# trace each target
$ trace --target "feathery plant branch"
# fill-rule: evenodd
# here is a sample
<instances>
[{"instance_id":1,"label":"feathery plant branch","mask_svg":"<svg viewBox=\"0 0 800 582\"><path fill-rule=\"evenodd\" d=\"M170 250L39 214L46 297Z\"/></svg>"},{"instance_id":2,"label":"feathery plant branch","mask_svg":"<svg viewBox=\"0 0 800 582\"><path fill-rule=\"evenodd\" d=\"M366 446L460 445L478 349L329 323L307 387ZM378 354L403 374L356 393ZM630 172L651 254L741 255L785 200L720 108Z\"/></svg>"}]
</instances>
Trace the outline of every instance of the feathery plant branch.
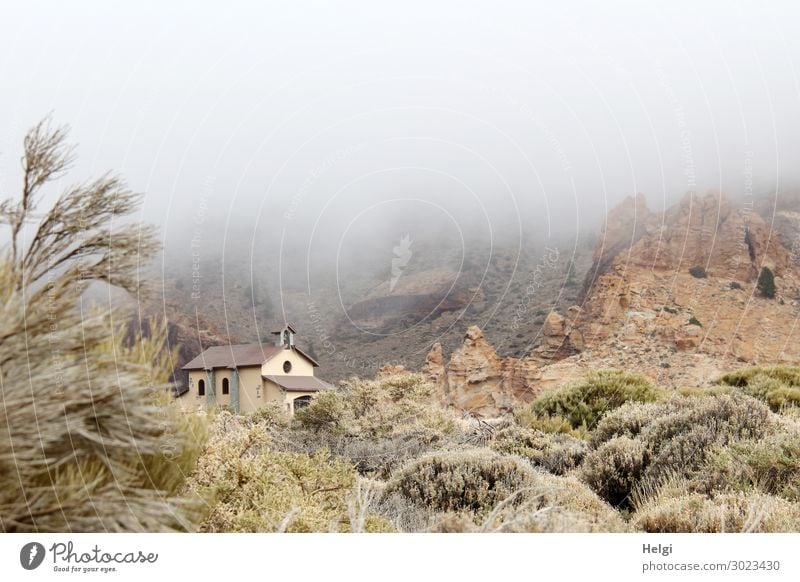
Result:
<instances>
[{"instance_id":1,"label":"feathery plant branch","mask_svg":"<svg viewBox=\"0 0 800 582\"><path fill-rule=\"evenodd\" d=\"M204 426L196 416L182 416L168 403L167 384L174 353L168 350L166 324L151 321L149 338L140 333L126 343L123 314L109 308L92 308L82 314L75 307L91 282L107 283L133 292L139 290L138 265L151 259L158 248L154 229L125 221L141 200L116 176L106 175L86 184L68 187L37 223L34 218L44 187L70 170L74 158L65 127L54 128L47 118L31 129L24 141L22 193L19 200L0 202L0 222L10 228L10 247L0 251L0 521L1 531L159 531L193 529L193 505L179 495L186 476L193 468L204 441ZM26 242L24 224L36 223L32 236Z\"/></svg>"}]
</instances>

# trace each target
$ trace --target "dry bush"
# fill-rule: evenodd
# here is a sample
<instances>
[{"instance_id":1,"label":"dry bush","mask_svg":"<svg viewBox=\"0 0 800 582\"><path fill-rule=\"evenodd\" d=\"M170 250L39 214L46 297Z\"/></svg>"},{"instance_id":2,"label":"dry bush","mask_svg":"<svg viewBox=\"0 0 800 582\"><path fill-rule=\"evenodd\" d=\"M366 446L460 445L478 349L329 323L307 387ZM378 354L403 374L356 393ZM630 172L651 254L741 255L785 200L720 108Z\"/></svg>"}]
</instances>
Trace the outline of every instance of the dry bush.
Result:
<instances>
[{"instance_id":1,"label":"dry bush","mask_svg":"<svg viewBox=\"0 0 800 582\"><path fill-rule=\"evenodd\" d=\"M342 460L332 458L323 450L312 456L272 450L270 429L261 424L253 424L222 411L217 418L212 436L189 482L189 490L208 501L208 514L202 525L202 531L219 532L270 532L391 531L391 524L368 511L373 499L365 494L353 468Z\"/></svg>"},{"instance_id":2,"label":"dry bush","mask_svg":"<svg viewBox=\"0 0 800 582\"><path fill-rule=\"evenodd\" d=\"M631 523L635 530L656 533L788 532L795 533L800 530L800 504L790 502L774 496L755 494L734 493L718 495L712 499L700 494L691 494L674 497L668 497L654 501L639 510L633 517Z\"/></svg>"},{"instance_id":3,"label":"dry bush","mask_svg":"<svg viewBox=\"0 0 800 582\"><path fill-rule=\"evenodd\" d=\"M289 427L290 422L290 418L285 409L279 402L269 402L262 405L256 410L246 416L246 422L252 425L260 425L276 429L285 429Z\"/></svg>"},{"instance_id":4,"label":"dry bush","mask_svg":"<svg viewBox=\"0 0 800 582\"><path fill-rule=\"evenodd\" d=\"M530 486L518 491L497 504L489 514L476 520L474 515L466 512L449 512L436 516L428 530L436 532L502 532L513 533L608 532L628 532L628 527L619 513L604 502L584 484L572 477L563 477L537 471L533 475Z\"/></svg>"},{"instance_id":5,"label":"dry bush","mask_svg":"<svg viewBox=\"0 0 800 582\"><path fill-rule=\"evenodd\" d=\"M384 479L406 462L426 452L454 446L461 440L463 427L453 415L430 404L432 386L419 375L400 375L371 380L351 379L345 383L341 391L323 393L307 407L297 413L293 431L284 434L284 439L275 445L281 449L312 454L321 449L327 449L334 455L346 459L353 464L362 475Z\"/></svg>"},{"instance_id":6,"label":"dry bush","mask_svg":"<svg viewBox=\"0 0 800 582\"><path fill-rule=\"evenodd\" d=\"M97 281L139 293L138 265L149 260L157 248L154 229L124 221L136 208L140 197L127 190L120 179L111 175L67 189L49 209L39 207L45 186L71 168L72 150L65 143L66 129L53 129L46 120L31 130L25 138L22 196L18 202L7 200L0 204L0 221L10 229L10 243L0 259L0 299L4 316L0 321L0 391L0 529L4 531L159 531L193 529L194 507L177 494L204 438L201 419L184 417L165 403L171 356L165 349L166 329L160 328L149 340L140 335L127 345L117 321L126 321L127 315L100 307L79 312L75 306L90 284Z\"/></svg>"},{"instance_id":7,"label":"dry bush","mask_svg":"<svg viewBox=\"0 0 800 582\"><path fill-rule=\"evenodd\" d=\"M385 495L397 494L416 504L435 512L466 511L478 514L485 513L516 491L531 486L535 476L533 468L521 458L500 455L487 449L471 449L471 450L439 452L426 455L410 463L398 472L387 484Z\"/></svg>"},{"instance_id":8,"label":"dry bush","mask_svg":"<svg viewBox=\"0 0 800 582\"><path fill-rule=\"evenodd\" d=\"M501 453L515 455L528 459L531 463L557 475L562 475L578 466L584 458L588 447L585 442L570 435L555 433L546 433L517 426L511 426L496 432L490 444L491 449Z\"/></svg>"},{"instance_id":9,"label":"dry bush","mask_svg":"<svg viewBox=\"0 0 800 582\"><path fill-rule=\"evenodd\" d=\"M500 505L486 518L481 526L481 531L543 533L552 532L625 532L629 529L619 513L601 499L583 483L573 477L557 476L537 471L534 484L531 488L520 493L524 501L517 507Z\"/></svg>"},{"instance_id":10,"label":"dry bush","mask_svg":"<svg viewBox=\"0 0 800 582\"><path fill-rule=\"evenodd\" d=\"M392 436L371 438L355 435L344 435L298 429L274 435L274 445L275 449L312 455L321 450L328 450L332 455L347 460L362 475L386 480L396 470L409 461L427 452L457 446L456 441L436 429L422 427L412 428Z\"/></svg>"},{"instance_id":11,"label":"dry bush","mask_svg":"<svg viewBox=\"0 0 800 582\"><path fill-rule=\"evenodd\" d=\"M774 415L760 402L748 396L733 393L680 399L673 402L668 413L658 417L643 429L640 438L647 448L650 459L646 474L656 477L672 470L688 474L704 463L706 452L712 447L746 439L758 439L775 429Z\"/></svg>"},{"instance_id":12,"label":"dry bush","mask_svg":"<svg viewBox=\"0 0 800 582\"><path fill-rule=\"evenodd\" d=\"M664 395L644 377L640 375L617 370L607 370L590 373L580 382L545 393L525 408L518 418L520 424L532 426L526 419L549 419L566 420L573 429L593 430L602 416L628 402L649 402L661 399Z\"/></svg>"},{"instance_id":13,"label":"dry bush","mask_svg":"<svg viewBox=\"0 0 800 582\"><path fill-rule=\"evenodd\" d=\"M413 428L424 427L435 429L445 433L454 431L456 427L455 417L430 404L430 397L434 387L418 373L385 377L373 380L353 378L343 383L342 390L322 393L308 406L297 412L295 417L298 427L316 431L326 431L332 434L376 438L392 436Z\"/></svg>"},{"instance_id":14,"label":"dry bush","mask_svg":"<svg viewBox=\"0 0 800 582\"><path fill-rule=\"evenodd\" d=\"M615 410L610 412L601 419L592 433L589 439L590 444L595 447L616 437L623 437L636 438L641 434L642 430L657 418L666 414L675 407L673 398L664 402L644 403L627 403Z\"/></svg>"},{"instance_id":15,"label":"dry bush","mask_svg":"<svg viewBox=\"0 0 800 582\"><path fill-rule=\"evenodd\" d=\"M761 438L776 431L781 420L758 401L743 394L722 392L710 394L701 393L680 397L673 397L661 402L641 404L626 404L603 418L589 440L596 449L587 454L578 474L602 497L614 505L626 507L631 504L631 494L637 489L649 487L670 477L696 478L705 471L709 452L743 440ZM704 484L712 490L711 483L707 478Z\"/></svg>"},{"instance_id":16,"label":"dry bush","mask_svg":"<svg viewBox=\"0 0 800 582\"><path fill-rule=\"evenodd\" d=\"M630 505L630 496L631 492L642 476L648 460L648 452L643 442L626 437L616 437L600 445L587 455L579 472L581 479L585 482L602 498L615 507Z\"/></svg>"},{"instance_id":17,"label":"dry bush","mask_svg":"<svg viewBox=\"0 0 800 582\"><path fill-rule=\"evenodd\" d=\"M716 447L709 452L706 464L698 470L692 479L692 488L700 492L729 491L757 492L775 495L791 501L800 501L800 435L781 432L756 440L748 440L732 443L726 447Z\"/></svg>"}]
</instances>

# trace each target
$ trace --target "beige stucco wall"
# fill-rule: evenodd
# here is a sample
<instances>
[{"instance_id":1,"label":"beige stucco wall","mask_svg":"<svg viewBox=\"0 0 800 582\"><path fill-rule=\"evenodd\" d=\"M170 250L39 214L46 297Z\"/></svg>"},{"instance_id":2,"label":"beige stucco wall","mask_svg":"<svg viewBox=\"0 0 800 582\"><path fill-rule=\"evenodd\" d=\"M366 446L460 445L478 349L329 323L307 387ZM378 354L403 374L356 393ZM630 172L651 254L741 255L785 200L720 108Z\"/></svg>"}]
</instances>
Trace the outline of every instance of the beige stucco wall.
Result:
<instances>
[{"instance_id":1,"label":"beige stucco wall","mask_svg":"<svg viewBox=\"0 0 800 582\"><path fill-rule=\"evenodd\" d=\"M283 350L281 353L277 354L262 365L261 373L264 375L273 375L314 376L314 366L304 357L294 350ZM287 375L283 370L283 363L288 360L292 365L291 371Z\"/></svg>"},{"instance_id":2,"label":"beige stucco wall","mask_svg":"<svg viewBox=\"0 0 800 582\"><path fill-rule=\"evenodd\" d=\"M240 413L245 414L255 411L266 402L265 392L261 376L261 368L257 366L239 368L240 380Z\"/></svg>"},{"instance_id":3,"label":"beige stucco wall","mask_svg":"<svg viewBox=\"0 0 800 582\"><path fill-rule=\"evenodd\" d=\"M272 381L266 380L264 381L266 392L269 396L269 401L275 401L280 403L285 411L290 414L294 413L293 403L294 399L303 396L310 396L314 397L317 393L312 391L285 391Z\"/></svg>"},{"instance_id":4,"label":"beige stucco wall","mask_svg":"<svg viewBox=\"0 0 800 582\"><path fill-rule=\"evenodd\" d=\"M287 408L290 414L294 415L293 401L297 398L304 396L311 396L313 399L319 392L285 392L285 401L287 405Z\"/></svg>"},{"instance_id":5,"label":"beige stucco wall","mask_svg":"<svg viewBox=\"0 0 800 582\"><path fill-rule=\"evenodd\" d=\"M205 405L207 401L208 396L211 386L210 373L204 370L193 370L189 372L189 392L180 399L191 407ZM222 392L222 382L223 378L228 378L230 391L233 387L233 371L225 368L215 369L215 381L216 403L221 406L226 405L230 405L230 393L225 396ZM199 395L199 380L205 380L205 387L206 395L202 396Z\"/></svg>"},{"instance_id":6,"label":"beige stucco wall","mask_svg":"<svg viewBox=\"0 0 800 582\"><path fill-rule=\"evenodd\" d=\"M209 388L209 384L207 374L204 370L193 370L189 372L189 391L180 398L186 408L194 408L205 407L207 397L198 395L199 386L198 384L198 380L203 379L206 383L206 392Z\"/></svg>"}]
</instances>

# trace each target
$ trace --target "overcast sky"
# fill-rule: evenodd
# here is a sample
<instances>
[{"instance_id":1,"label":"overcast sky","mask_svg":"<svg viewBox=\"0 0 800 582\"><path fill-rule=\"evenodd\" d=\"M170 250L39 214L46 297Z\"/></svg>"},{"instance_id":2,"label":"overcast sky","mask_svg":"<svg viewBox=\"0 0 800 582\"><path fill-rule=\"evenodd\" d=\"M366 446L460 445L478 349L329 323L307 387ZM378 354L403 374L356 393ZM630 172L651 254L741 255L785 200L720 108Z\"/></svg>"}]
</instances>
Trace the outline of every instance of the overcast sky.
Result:
<instances>
[{"instance_id":1,"label":"overcast sky","mask_svg":"<svg viewBox=\"0 0 800 582\"><path fill-rule=\"evenodd\" d=\"M163 228L168 239L201 214L204 226L233 235L296 230L305 238L357 231L362 223L385 225L412 217L454 225L455 230L489 233L598 224L608 207L631 193L644 192L654 209L690 190L720 188L736 195L748 194L751 172L755 194L798 181L800 142L800 11L796 2L488 2L363 2L98 2L7 2L0 16L0 189L3 198L18 192L20 143L25 129L49 112L71 127L80 158L73 180L111 169L122 173L133 188L146 193L143 215Z\"/></svg>"}]
</instances>

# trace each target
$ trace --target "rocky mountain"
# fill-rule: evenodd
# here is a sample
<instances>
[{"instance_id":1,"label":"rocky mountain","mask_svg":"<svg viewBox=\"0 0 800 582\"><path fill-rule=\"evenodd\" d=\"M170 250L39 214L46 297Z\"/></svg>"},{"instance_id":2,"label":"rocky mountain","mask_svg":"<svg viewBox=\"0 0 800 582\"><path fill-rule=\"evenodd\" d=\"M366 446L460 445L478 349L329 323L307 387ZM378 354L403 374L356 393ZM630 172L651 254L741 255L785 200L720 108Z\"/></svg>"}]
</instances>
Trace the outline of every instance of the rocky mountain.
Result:
<instances>
[{"instance_id":1,"label":"rocky mountain","mask_svg":"<svg viewBox=\"0 0 800 582\"><path fill-rule=\"evenodd\" d=\"M531 353L520 359L499 356L477 327L468 329L462 345L448 359L440 346L433 346L423 370L438 387L442 403L469 412L491 416L530 400L550 385L578 377L589 369L618 368L642 372L663 386L705 385L725 371L752 364L800 362L800 331L797 324L800 301L800 271L797 258L785 245L799 226L790 209L784 208L772 216L767 206L752 208L732 202L723 194L712 192L702 196L690 194L664 212L651 212L643 195L628 198L611 211L596 246L579 301L560 315L554 309L542 325L543 339ZM774 275L775 297L764 297L759 288L759 277L765 267Z\"/></svg>"}]
</instances>

